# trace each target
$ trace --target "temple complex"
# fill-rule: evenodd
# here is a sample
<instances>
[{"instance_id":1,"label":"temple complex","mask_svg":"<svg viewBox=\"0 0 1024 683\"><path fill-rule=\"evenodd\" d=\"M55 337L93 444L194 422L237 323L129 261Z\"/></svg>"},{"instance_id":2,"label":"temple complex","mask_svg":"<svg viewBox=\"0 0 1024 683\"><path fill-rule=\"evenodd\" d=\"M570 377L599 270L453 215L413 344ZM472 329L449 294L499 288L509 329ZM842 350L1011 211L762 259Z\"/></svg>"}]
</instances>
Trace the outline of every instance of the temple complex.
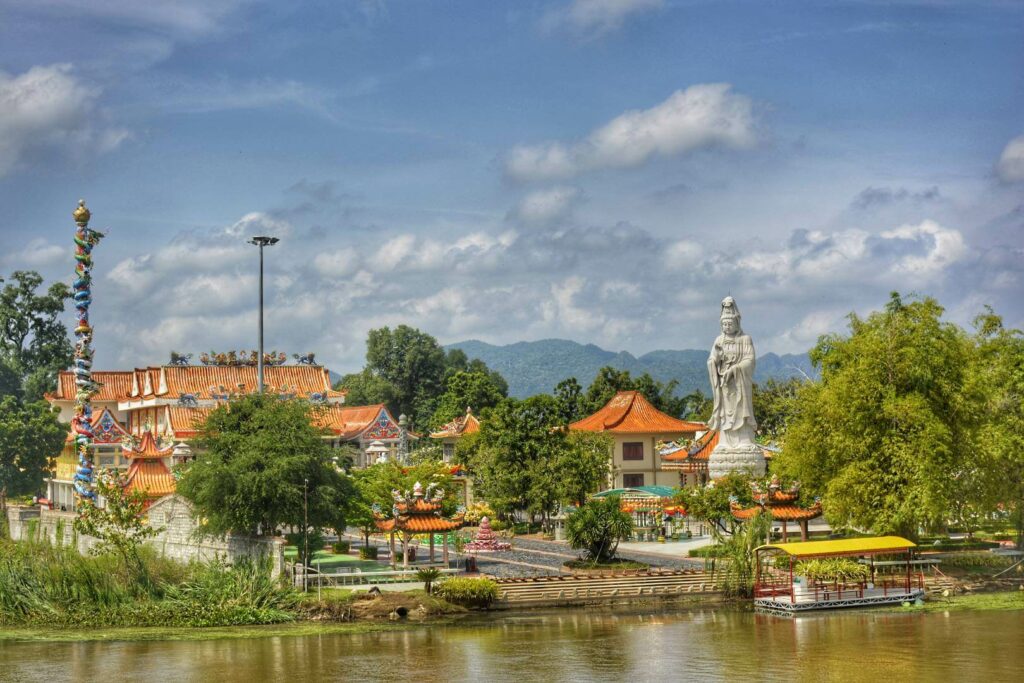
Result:
<instances>
[{"instance_id":1,"label":"temple complex","mask_svg":"<svg viewBox=\"0 0 1024 683\"><path fill-rule=\"evenodd\" d=\"M774 522L781 522L783 542L788 542L788 523L793 522L799 526L802 541L808 541L808 524L810 520L819 517L823 514L821 500L816 498L810 507L803 507L798 504L799 492L799 484L795 483L787 489L783 488L778 475L773 475L766 490L757 482L751 482L751 486L755 505L745 508L739 505L735 498L731 499L730 506L733 517L739 520L749 520L759 513L766 512Z\"/></svg>"},{"instance_id":2,"label":"temple complex","mask_svg":"<svg viewBox=\"0 0 1024 683\"><path fill-rule=\"evenodd\" d=\"M169 475L173 462L193 456L189 444L198 434L199 427L214 408L240 396L258 391L257 368L252 363L189 365L186 359L175 354L170 365L119 371L96 371L91 374L98 387L92 399L92 427L94 435L90 445L96 466L120 470L148 491L173 491L173 482L159 467L161 462ZM310 363L265 365L264 390L285 397L301 397L318 406L315 422L326 431L324 438L335 447L348 443L360 449L355 467L365 467L388 455L395 456L418 436L406 430L382 404L367 406L345 406L345 392L332 389L328 369ZM72 486L77 464L74 436L70 432L64 449L57 458L53 477L47 480L47 497L55 507L73 511L77 506ZM50 404L60 410L59 420L70 423L75 413L76 379L73 371L60 372L55 391L45 395ZM379 442L382 449L371 458L366 453L370 444Z\"/></svg>"},{"instance_id":3,"label":"temple complex","mask_svg":"<svg viewBox=\"0 0 1024 683\"><path fill-rule=\"evenodd\" d=\"M661 470L679 472L681 486L692 485L705 486L710 479L709 470L709 461L712 453L720 442L720 431L710 430L701 434L695 439L689 442L685 440L658 444L658 453L661 459ZM777 449L770 446L759 445L763 457L769 462Z\"/></svg>"},{"instance_id":4,"label":"temple complex","mask_svg":"<svg viewBox=\"0 0 1024 683\"><path fill-rule=\"evenodd\" d=\"M396 490L392 492L394 500L390 518L385 517L380 511L376 511L377 517L376 525L379 531L389 534L389 543L392 565L396 565L395 540L396 534L400 534L403 551L403 567L408 567L410 543L416 534L425 534L429 535L429 562L435 562L435 534L442 534L443 564L448 566L448 535L462 526L463 521L461 517L445 518L442 513L442 505L444 490L430 483L425 492L420 482L416 482L411 494L404 494Z\"/></svg>"},{"instance_id":5,"label":"temple complex","mask_svg":"<svg viewBox=\"0 0 1024 683\"><path fill-rule=\"evenodd\" d=\"M603 407L593 414L569 425L571 430L607 433L612 437L610 488L634 488L648 486L681 486L697 484L696 475L690 480L685 472L664 469L657 448L659 442L680 440L688 442L707 429L704 424L675 418L657 409L638 391L620 391Z\"/></svg>"}]
</instances>

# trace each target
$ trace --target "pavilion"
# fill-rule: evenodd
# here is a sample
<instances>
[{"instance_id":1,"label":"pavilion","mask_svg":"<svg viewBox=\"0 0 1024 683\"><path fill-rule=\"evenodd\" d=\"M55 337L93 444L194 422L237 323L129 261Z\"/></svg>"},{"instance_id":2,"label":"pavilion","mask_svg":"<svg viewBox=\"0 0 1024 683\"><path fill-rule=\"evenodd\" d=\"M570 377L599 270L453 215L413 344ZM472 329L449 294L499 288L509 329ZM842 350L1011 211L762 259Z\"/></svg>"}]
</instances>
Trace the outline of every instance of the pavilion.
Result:
<instances>
[{"instance_id":1,"label":"pavilion","mask_svg":"<svg viewBox=\"0 0 1024 683\"><path fill-rule=\"evenodd\" d=\"M823 513L821 500L816 498L810 507L803 507L798 504L799 492L799 483L794 483L787 489L783 489L778 475L773 475L765 492L757 482L751 482L755 505L744 508L734 499L730 501L730 509L734 518L744 521L752 518L762 512L767 513L773 521L781 522L783 542L788 542L788 523L794 522L800 527L801 540L808 541L808 524L810 520L820 517Z\"/></svg>"},{"instance_id":2,"label":"pavilion","mask_svg":"<svg viewBox=\"0 0 1024 683\"><path fill-rule=\"evenodd\" d=\"M611 489L594 494L593 498L606 498L614 496L619 497L621 510L630 514L633 520L635 538L639 540L646 536L655 536L659 534L666 515L673 516L684 514L684 509L673 502L676 490L668 486L642 486Z\"/></svg>"},{"instance_id":3,"label":"pavilion","mask_svg":"<svg viewBox=\"0 0 1024 683\"><path fill-rule=\"evenodd\" d=\"M448 547L449 534L462 526L461 516L446 519L441 512L444 490L429 484L425 492L420 482L416 482L411 495L393 491L394 504L392 508L392 517L386 518L380 513L375 525L381 532L389 534L389 544L392 566L396 565L395 558L395 535L401 534L403 554L403 568L408 568L409 560L409 546L413 537L418 534L429 534L429 562L435 562L435 534L443 534L443 563L447 567L449 558Z\"/></svg>"}]
</instances>

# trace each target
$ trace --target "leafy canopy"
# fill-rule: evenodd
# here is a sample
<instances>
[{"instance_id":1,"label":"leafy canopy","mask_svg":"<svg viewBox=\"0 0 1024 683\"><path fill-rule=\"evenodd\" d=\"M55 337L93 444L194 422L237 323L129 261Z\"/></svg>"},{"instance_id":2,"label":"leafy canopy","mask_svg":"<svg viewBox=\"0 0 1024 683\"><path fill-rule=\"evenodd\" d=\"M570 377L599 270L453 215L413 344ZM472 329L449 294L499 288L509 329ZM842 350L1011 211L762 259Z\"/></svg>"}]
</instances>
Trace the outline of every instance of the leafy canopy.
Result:
<instances>
[{"instance_id":1,"label":"leafy canopy","mask_svg":"<svg viewBox=\"0 0 1024 683\"><path fill-rule=\"evenodd\" d=\"M620 499L616 496L592 499L570 514L566 521L566 535L570 546L575 549L584 551L586 559L601 563L609 562L614 559L620 541L628 538L633 530L632 516L621 510Z\"/></svg>"},{"instance_id":2,"label":"leafy canopy","mask_svg":"<svg viewBox=\"0 0 1024 683\"><path fill-rule=\"evenodd\" d=\"M312 426L313 412L320 408L300 399L282 399L277 396L254 394L233 401L212 411L202 427L196 446L199 456L184 470L177 491L193 503L203 522L201 528L204 533L219 535L229 532L272 535L283 525L302 526L304 517L304 490L308 492L308 519L310 527L344 529L346 513L354 496L353 484L337 465L334 452L322 438L322 432Z\"/></svg>"},{"instance_id":3,"label":"leafy canopy","mask_svg":"<svg viewBox=\"0 0 1024 683\"><path fill-rule=\"evenodd\" d=\"M13 496L32 494L40 490L47 472L51 469L54 457L60 452L68 433L67 426L59 422L56 411L44 402L23 403L13 396L0 396L0 499L4 494Z\"/></svg>"},{"instance_id":4,"label":"leafy canopy","mask_svg":"<svg viewBox=\"0 0 1024 683\"><path fill-rule=\"evenodd\" d=\"M795 399L795 416L790 420L783 452L772 467L801 481L811 493L823 493L826 516L833 525L846 525L882 533L916 534L919 527L930 527L944 523L956 498L963 493L952 474L963 471L966 463L976 455L969 445L978 415L976 400L964 388L973 345L961 329L941 320L943 309L930 297L907 303L895 292L885 310L863 318L851 313L849 335L824 335L810 355L821 372L821 382L804 384Z\"/></svg>"},{"instance_id":5,"label":"leafy canopy","mask_svg":"<svg viewBox=\"0 0 1024 683\"><path fill-rule=\"evenodd\" d=\"M64 303L71 295L68 285L53 282L43 293L38 291L43 283L43 277L33 271L15 271L6 283L0 278L0 321L0 366L5 366L7 370L0 370L0 389L5 393L17 393L29 401L40 400L44 391L53 387L57 372L69 366L74 355L65 325L58 319L64 310ZM13 391L11 374L17 377L18 391Z\"/></svg>"}]
</instances>

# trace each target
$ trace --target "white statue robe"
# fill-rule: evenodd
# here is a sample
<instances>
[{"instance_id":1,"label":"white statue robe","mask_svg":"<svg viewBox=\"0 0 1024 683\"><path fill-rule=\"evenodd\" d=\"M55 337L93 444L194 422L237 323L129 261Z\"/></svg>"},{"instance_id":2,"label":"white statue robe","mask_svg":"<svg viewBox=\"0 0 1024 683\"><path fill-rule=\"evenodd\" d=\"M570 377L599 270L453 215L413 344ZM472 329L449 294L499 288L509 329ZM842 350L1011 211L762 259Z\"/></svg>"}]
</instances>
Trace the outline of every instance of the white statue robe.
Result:
<instances>
[{"instance_id":1,"label":"white statue robe","mask_svg":"<svg viewBox=\"0 0 1024 683\"><path fill-rule=\"evenodd\" d=\"M755 365L755 350L749 335L741 334L730 337L722 333L715 341L707 362L713 394L713 412L708 427L722 432L722 439L729 446L751 443L756 429L752 400L752 388ZM727 382L723 376L728 368L734 368L734 374Z\"/></svg>"}]
</instances>

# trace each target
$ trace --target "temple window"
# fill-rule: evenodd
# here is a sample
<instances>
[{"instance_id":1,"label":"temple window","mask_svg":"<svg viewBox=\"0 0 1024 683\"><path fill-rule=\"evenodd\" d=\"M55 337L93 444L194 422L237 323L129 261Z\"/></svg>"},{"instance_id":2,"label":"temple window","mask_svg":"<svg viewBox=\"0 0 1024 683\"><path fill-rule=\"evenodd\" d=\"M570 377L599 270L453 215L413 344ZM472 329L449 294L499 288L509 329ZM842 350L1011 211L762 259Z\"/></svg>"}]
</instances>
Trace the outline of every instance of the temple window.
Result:
<instances>
[{"instance_id":1,"label":"temple window","mask_svg":"<svg viewBox=\"0 0 1024 683\"><path fill-rule=\"evenodd\" d=\"M623 443L622 458L624 460L636 461L643 460L643 442L630 442L628 443Z\"/></svg>"},{"instance_id":2,"label":"temple window","mask_svg":"<svg viewBox=\"0 0 1024 683\"><path fill-rule=\"evenodd\" d=\"M631 488L644 486L644 473L627 473L623 475L623 487L627 488Z\"/></svg>"}]
</instances>

